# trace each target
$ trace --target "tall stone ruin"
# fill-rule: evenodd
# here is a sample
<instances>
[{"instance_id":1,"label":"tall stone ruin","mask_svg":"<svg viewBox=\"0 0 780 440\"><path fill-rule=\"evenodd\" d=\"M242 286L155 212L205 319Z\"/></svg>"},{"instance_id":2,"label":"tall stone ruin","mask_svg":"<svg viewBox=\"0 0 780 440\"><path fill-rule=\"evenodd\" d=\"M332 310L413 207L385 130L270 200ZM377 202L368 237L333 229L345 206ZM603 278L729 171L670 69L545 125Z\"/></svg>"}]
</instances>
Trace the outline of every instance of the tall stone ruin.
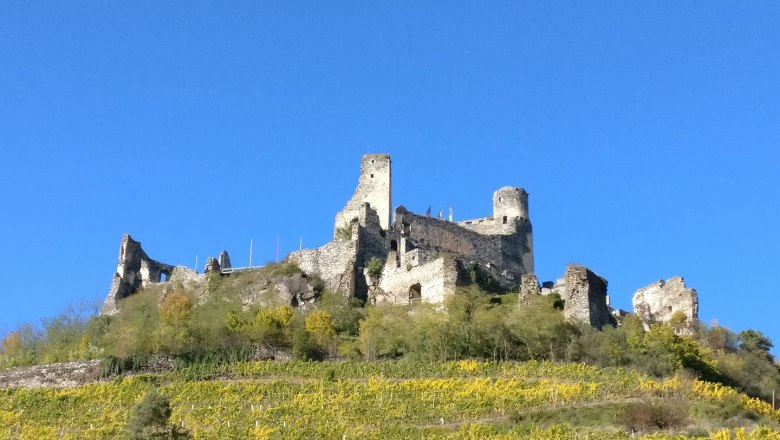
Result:
<instances>
[{"instance_id":1,"label":"tall stone ruin","mask_svg":"<svg viewBox=\"0 0 780 440\"><path fill-rule=\"evenodd\" d=\"M564 302L564 315L566 319L578 320L600 329L606 325L612 323L612 316L609 310L607 292L607 280L597 275L586 267L578 265L568 265L563 279L562 296Z\"/></svg>"},{"instance_id":2,"label":"tall stone ruin","mask_svg":"<svg viewBox=\"0 0 780 440\"><path fill-rule=\"evenodd\" d=\"M637 290L634 295L632 300L635 313L647 328L654 323L668 323L677 312L681 312L686 318L689 327L698 322L698 296L695 289L686 287L683 277L676 276L665 281L660 280Z\"/></svg>"},{"instance_id":3,"label":"tall stone ruin","mask_svg":"<svg viewBox=\"0 0 780 440\"><path fill-rule=\"evenodd\" d=\"M519 287L522 275L533 273L533 251L532 228L528 213L528 194L522 188L504 187L493 193L493 215L484 218L455 222L415 214L401 205L392 210L391 162L389 154L371 154L363 156L357 189L345 206L335 217L333 241L319 248L294 252L287 258L307 273L316 274L325 281L329 289L336 290L373 302L407 303L416 301L439 302L454 292L463 268L476 265L502 288L510 289ZM378 262L382 266L378 273L369 273L367 267Z\"/></svg>"},{"instance_id":4,"label":"tall stone ruin","mask_svg":"<svg viewBox=\"0 0 780 440\"><path fill-rule=\"evenodd\" d=\"M133 240L129 234L124 234L120 245L117 269L113 277L110 289L100 314L109 315L117 313L119 301L133 294L142 288L158 283L174 280L197 280L198 276L196 272L186 267L167 264L151 259L142 248L140 242Z\"/></svg>"}]
</instances>

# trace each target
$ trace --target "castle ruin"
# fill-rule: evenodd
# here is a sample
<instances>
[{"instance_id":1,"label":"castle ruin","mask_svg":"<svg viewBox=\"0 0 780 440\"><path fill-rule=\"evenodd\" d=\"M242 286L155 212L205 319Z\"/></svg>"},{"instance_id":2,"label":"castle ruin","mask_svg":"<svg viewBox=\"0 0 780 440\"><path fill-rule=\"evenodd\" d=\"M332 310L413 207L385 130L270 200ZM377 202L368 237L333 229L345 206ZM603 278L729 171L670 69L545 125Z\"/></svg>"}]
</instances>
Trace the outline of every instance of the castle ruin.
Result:
<instances>
[{"instance_id":1,"label":"castle ruin","mask_svg":"<svg viewBox=\"0 0 780 440\"><path fill-rule=\"evenodd\" d=\"M540 285L534 271L533 235L528 206L528 194L523 188L503 187L493 193L493 213L487 217L457 222L414 213L402 206L392 207L392 165L389 153L363 155L357 188L342 210L335 215L332 241L320 247L291 253L285 260L298 266L304 272L275 282L273 289L283 301L295 306L313 302L318 293L306 276L323 280L321 288L350 295L369 303L405 304L419 302L440 303L460 286L482 281L494 292L518 291L521 301L535 295L558 294L564 301L564 314L567 319L582 321L598 328L618 322L627 312L610 308L606 280L583 266L569 265L561 279ZM224 276L234 271L226 251L208 259L203 274L182 266L174 266L151 259L143 250L140 243L126 234L120 245L118 264L102 313L109 315L117 313L119 301L145 287L170 281L203 285L207 273L214 272ZM681 278L673 278L667 283L654 284L638 291L634 299L635 311L646 325L670 320L676 311L682 311L692 325L698 318L698 301L695 290L685 288Z\"/></svg>"},{"instance_id":2,"label":"castle ruin","mask_svg":"<svg viewBox=\"0 0 780 440\"><path fill-rule=\"evenodd\" d=\"M288 258L305 272L322 278L329 289L344 292L370 302L404 303L417 301L440 302L455 291L456 286L463 280L463 273L466 268L475 266L492 278L501 289L517 288L523 275L533 273L533 252L532 229L528 213L528 193L521 188L505 187L493 193L493 215L484 218L455 222L412 213L401 205L392 210L392 181L391 160L389 154L372 154L363 156L357 189L344 208L335 216L333 241L319 248L292 253ZM378 263L381 268L372 272L368 267Z\"/></svg>"}]
</instances>

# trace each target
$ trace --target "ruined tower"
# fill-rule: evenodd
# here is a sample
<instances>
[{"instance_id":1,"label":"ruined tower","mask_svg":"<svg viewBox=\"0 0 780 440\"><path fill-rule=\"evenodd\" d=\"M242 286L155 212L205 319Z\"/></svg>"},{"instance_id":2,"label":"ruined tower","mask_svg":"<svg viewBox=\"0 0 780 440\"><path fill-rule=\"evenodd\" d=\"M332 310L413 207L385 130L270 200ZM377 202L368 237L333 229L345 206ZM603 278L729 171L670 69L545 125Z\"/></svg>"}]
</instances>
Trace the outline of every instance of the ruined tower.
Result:
<instances>
[{"instance_id":1,"label":"ruined tower","mask_svg":"<svg viewBox=\"0 0 780 440\"><path fill-rule=\"evenodd\" d=\"M344 208L336 215L334 225L334 238L337 229L349 224L354 219L359 218L361 209L364 203L368 203L370 208L377 212L380 225L383 230L389 229L391 221L391 162L389 154L369 154L363 156L361 163L361 171L357 188L355 192Z\"/></svg>"},{"instance_id":2,"label":"ruined tower","mask_svg":"<svg viewBox=\"0 0 780 440\"><path fill-rule=\"evenodd\" d=\"M117 310L117 302L152 282L159 282L164 278L168 278L172 274L174 266L158 262L149 258L142 248L140 242L133 240L129 234L125 234L120 245L117 267L108 296L102 310L102 314L114 314Z\"/></svg>"},{"instance_id":3,"label":"ruined tower","mask_svg":"<svg viewBox=\"0 0 780 440\"><path fill-rule=\"evenodd\" d=\"M182 281L187 280L198 280L197 272L182 266L174 266L151 259L141 247L141 243L135 240L128 234L124 234L120 246L116 272L114 274L109 292L103 306L101 314L110 315L117 313L119 301L135 293L140 289L155 283L159 283L174 280Z\"/></svg>"},{"instance_id":4,"label":"ruined tower","mask_svg":"<svg viewBox=\"0 0 780 440\"><path fill-rule=\"evenodd\" d=\"M512 218L520 218L528 220L530 218L528 212L528 194L523 188L509 187L503 187L493 193L493 214L495 219L505 224Z\"/></svg>"}]
</instances>

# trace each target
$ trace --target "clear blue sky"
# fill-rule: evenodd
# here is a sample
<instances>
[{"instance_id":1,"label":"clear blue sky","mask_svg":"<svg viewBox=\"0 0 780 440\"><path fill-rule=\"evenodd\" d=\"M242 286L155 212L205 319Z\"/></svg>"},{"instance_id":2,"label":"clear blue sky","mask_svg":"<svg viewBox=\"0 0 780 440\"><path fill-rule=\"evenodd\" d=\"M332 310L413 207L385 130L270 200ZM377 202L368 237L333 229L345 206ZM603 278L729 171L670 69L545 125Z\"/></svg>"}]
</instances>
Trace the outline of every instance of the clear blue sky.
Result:
<instances>
[{"instance_id":1,"label":"clear blue sky","mask_svg":"<svg viewBox=\"0 0 780 440\"><path fill-rule=\"evenodd\" d=\"M354 191L361 153L389 152L394 160L394 201L418 212L454 206L456 220L490 214L492 191L508 184L529 190L539 278L559 278L568 262L583 263L607 279L614 305L630 310L632 291L657 279L680 275L699 290L702 321L716 320L733 329L758 328L780 345L777 299L780 144L780 5L777 1L601 2L263 2L135 1L131 2L35 1L0 2L0 181L3 191L0 220L0 331L51 315L79 299L103 297L109 289L122 233L131 233L154 259L187 266L227 248L236 266L247 264L249 239L254 238L256 261L273 259L278 235L284 255L298 246L299 236L308 248L325 243L331 237L333 217Z\"/></svg>"}]
</instances>

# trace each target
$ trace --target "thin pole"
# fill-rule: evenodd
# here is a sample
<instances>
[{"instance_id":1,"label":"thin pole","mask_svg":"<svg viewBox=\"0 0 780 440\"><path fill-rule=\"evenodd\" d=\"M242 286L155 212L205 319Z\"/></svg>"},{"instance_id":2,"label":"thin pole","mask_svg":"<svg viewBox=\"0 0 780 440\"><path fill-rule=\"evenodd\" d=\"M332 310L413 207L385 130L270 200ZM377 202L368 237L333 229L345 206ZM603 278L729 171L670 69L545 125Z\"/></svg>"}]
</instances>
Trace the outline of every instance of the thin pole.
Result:
<instances>
[{"instance_id":1,"label":"thin pole","mask_svg":"<svg viewBox=\"0 0 780 440\"><path fill-rule=\"evenodd\" d=\"M302 237L300 237L299 246L299 251L302 250Z\"/></svg>"},{"instance_id":2,"label":"thin pole","mask_svg":"<svg viewBox=\"0 0 780 440\"><path fill-rule=\"evenodd\" d=\"M775 411L775 391L773 388L772 395L772 410Z\"/></svg>"},{"instance_id":3,"label":"thin pole","mask_svg":"<svg viewBox=\"0 0 780 440\"><path fill-rule=\"evenodd\" d=\"M276 253L276 263L280 262L279 261L279 244L280 240L278 236L277 238Z\"/></svg>"},{"instance_id":4,"label":"thin pole","mask_svg":"<svg viewBox=\"0 0 780 440\"><path fill-rule=\"evenodd\" d=\"M249 266L251 269L252 265L252 253L253 243L253 239L250 238L250 242L249 259Z\"/></svg>"},{"instance_id":5,"label":"thin pole","mask_svg":"<svg viewBox=\"0 0 780 440\"><path fill-rule=\"evenodd\" d=\"M198 255L196 252L195 265L195 269L194 267L196 274L198 270Z\"/></svg>"}]
</instances>

